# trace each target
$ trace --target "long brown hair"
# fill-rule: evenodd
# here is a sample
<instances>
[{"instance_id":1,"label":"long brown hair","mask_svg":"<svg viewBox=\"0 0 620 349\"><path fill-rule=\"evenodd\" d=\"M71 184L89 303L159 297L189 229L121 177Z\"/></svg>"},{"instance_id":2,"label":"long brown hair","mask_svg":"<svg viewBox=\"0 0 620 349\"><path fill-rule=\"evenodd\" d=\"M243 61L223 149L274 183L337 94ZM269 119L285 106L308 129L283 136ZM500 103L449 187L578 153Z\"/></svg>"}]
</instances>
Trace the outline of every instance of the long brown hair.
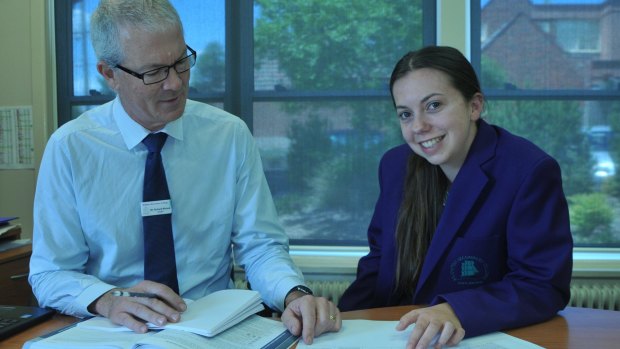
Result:
<instances>
[{"instance_id":1,"label":"long brown hair","mask_svg":"<svg viewBox=\"0 0 620 349\"><path fill-rule=\"evenodd\" d=\"M396 232L396 248L398 254L394 294L401 299L412 297L418 281L427 251L439 221L450 184L450 182L439 166L433 165L418 155L412 154L408 161L407 173L405 179L403 200L400 207ZM396 65L392 73L390 81L390 92L392 93L394 83L411 71L423 68L431 68L444 72L448 77L453 87L457 89L467 101L471 100L476 93L481 93L479 82L474 69L464 56L456 49L443 46L431 46L407 53ZM392 98L395 105L393 93Z\"/></svg>"}]
</instances>

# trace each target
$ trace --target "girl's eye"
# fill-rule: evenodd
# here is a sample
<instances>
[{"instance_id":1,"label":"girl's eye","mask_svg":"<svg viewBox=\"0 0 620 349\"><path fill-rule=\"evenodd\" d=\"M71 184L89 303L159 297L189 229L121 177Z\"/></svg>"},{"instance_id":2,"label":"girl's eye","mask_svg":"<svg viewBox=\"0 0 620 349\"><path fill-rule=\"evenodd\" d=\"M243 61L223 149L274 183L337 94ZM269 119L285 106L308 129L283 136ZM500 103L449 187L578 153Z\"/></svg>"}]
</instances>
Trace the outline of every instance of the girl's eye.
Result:
<instances>
[{"instance_id":1,"label":"girl's eye","mask_svg":"<svg viewBox=\"0 0 620 349\"><path fill-rule=\"evenodd\" d=\"M399 119L404 120L408 119L411 115L411 113L406 111L402 112L398 114Z\"/></svg>"},{"instance_id":2,"label":"girl's eye","mask_svg":"<svg viewBox=\"0 0 620 349\"><path fill-rule=\"evenodd\" d=\"M427 107L427 110L434 110L438 109L441 105L441 104L442 103L434 101L436 102L430 102Z\"/></svg>"}]
</instances>

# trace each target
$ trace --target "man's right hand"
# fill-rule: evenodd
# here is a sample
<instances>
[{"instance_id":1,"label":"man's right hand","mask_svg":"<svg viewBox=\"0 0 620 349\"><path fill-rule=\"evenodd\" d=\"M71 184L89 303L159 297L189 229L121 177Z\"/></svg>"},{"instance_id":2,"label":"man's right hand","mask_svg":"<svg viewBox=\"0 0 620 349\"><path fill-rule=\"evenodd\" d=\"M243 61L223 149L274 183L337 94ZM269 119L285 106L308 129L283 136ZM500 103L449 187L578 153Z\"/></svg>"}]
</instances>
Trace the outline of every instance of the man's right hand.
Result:
<instances>
[{"instance_id":1,"label":"man's right hand","mask_svg":"<svg viewBox=\"0 0 620 349\"><path fill-rule=\"evenodd\" d=\"M149 322L159 326L162 326L169 322L179 322L181 315L187 308L184 300L167 286L159 283L145 280L130 288L124 289L113 289L104 294L88 306L89 311L103 316L108 318L114 323L125 326L130 329L138 333L146 333L148 329L145 323ZM145 293L150 293L158 296L154 298L138 297L113 296L112 293L119 290L123 291Z\"/></svg>"}]
</instances>

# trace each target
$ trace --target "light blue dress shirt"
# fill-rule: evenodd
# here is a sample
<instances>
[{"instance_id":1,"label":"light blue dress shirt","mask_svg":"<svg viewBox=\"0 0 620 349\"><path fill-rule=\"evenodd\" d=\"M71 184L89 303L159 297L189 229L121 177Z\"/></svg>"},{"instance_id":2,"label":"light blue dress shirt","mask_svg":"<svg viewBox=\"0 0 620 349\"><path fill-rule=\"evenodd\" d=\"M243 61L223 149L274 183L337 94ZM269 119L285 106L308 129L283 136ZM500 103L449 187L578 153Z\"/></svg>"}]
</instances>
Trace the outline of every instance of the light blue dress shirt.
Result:
<instances>
[{"instance_id":1,"label":"light blue dress shirt","mask_svg":"<svg viewBox=\"0 0 620 349\"><path fill-rule=\"evenodd\" d=\"M89 111L58 129L51 137L46 147L39 172L34 204L34 232L29 281L41 306L54 308L66 314L77 316L89 316L87 306L104 293L115 287L131 287L143 279L143 240L141 206L146 147L140 142L149 132L128 116L118 98ZM266 304L281 311L285 295L293 287L303 283L303 276L288 254L288 239L279 221L263 171L258 150L245 123L235 116L209 105L188 100L183 116L163 129L169 136L162 153L171 198L172 220L180 293L183 298L196 299L217 290L233 287L230 275L233 260L244 269L253 289L259 291Z\"/></svg>"}]
</instances>

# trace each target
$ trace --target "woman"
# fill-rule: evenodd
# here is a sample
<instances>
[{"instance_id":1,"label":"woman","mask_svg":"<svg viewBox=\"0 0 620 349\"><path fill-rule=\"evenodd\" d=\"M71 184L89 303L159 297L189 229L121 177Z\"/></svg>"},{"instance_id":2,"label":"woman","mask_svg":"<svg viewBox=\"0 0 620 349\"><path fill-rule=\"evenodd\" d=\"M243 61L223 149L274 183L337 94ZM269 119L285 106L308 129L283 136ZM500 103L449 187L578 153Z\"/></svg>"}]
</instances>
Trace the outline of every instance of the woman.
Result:
<instances>
[{"instance_id":1,"label":"woman","mask_svg":"<svg viewBox=\"0 0 620 349\"><path fill-rule=\"evenodd\" d=\"M396 65L390 80L390 88L405 144L389 150L382 158L379 171L380 193L368 231L370 253L359 261L356 279L342 296L339 305L340 311L407 304L424 304L430 306L409 312L401 318L397 329L403 330L415 322L407 347L426 347L437 334L437 346L456 345L464 336L468 337L547 320L569 302L572 265L572 243L567 204L562 187L560 168L557 162L535 145L481 119L485 100L473 67L458 50L447 47L427 47L405 55Z\"/></svg>"}]
</instances>

